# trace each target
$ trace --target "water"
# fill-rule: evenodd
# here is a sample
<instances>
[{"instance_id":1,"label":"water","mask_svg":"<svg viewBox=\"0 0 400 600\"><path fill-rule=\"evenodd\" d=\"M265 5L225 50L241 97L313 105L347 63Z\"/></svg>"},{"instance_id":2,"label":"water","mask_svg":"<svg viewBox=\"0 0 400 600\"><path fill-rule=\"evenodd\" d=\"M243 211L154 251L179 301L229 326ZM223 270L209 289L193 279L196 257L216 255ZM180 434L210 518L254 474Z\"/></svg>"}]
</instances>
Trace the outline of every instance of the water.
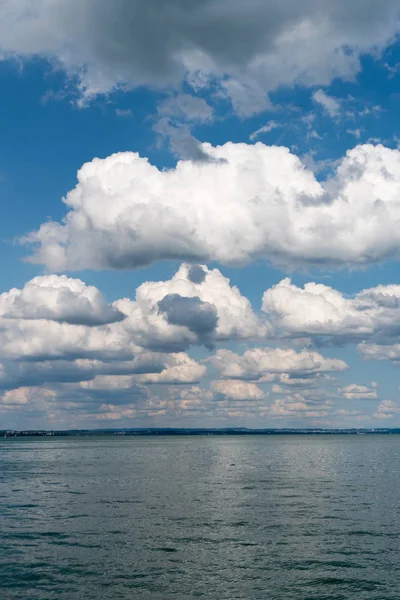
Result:
<instances>
[{"instance_id":1,"label":"water","mask_svg":"<svg viewBox=\"0 0 400 600\"><path fill-rule=\"evenodd\" d=\"M209 599L318 600L392 600L400 598L400 436L362 436L99 438L8 439L0 441L0 596L1 600L132 599L205 598Z\"/></svg>"}]
</instances>

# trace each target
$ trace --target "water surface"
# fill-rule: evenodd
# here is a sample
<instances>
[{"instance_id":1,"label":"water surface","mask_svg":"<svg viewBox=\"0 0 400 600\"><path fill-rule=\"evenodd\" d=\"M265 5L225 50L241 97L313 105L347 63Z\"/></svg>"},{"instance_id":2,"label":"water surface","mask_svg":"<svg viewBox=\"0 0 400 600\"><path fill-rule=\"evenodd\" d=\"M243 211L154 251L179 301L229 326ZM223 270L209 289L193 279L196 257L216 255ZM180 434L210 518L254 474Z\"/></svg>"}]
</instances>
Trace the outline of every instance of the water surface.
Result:
<instances>
[{"instance_id":1,"label":"water surface","mask_svg":"<svg viewBox=\"0 0 400 600\"><path fill-rule=\"evenodd\" d=\"M400 435L313 436L211 437L114 437L5 439L0 441L0 596L1 600L150 599L186 598L287 600L398 600L400 596Z\"/></svg>"}]
</instances>

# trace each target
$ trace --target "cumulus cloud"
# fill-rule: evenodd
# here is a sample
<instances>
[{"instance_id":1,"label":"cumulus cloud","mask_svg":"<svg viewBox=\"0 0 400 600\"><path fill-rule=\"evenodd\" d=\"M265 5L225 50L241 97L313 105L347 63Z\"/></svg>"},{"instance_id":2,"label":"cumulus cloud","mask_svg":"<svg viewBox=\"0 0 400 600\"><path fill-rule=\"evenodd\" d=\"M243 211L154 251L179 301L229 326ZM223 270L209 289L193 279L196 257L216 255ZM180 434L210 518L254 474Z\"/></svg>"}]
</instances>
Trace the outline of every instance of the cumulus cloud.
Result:
<instances>
[{"instance_id":1,"label":"cumulus cloud","mask_svg":"<svg viewBox=\"0 0 400 600\"><path fill-rule=\"evenodd\" d=\"M259 400L267 395L264 391L259 388L256 384L238 380L222 380L220 381L213 381L211 385L211 390L215 393L217 398L232 400Z\"/></svg>"},{"instance_id":2,"label":"cumulus cloud","mask_svg":"<svg viewBox=\"0 0 400 600\"><path fill-rule=\"evenodd\" d=\"M260 320L254 312L248 299L243 296L236 286L231 286L229 280L217 269L210 270L205 266L183 264L170 281L146 282L137 288L135 300L125 299L115 302L115 306L127 316L121 327L130 331L137 344L143 347L158 351L175 352L184 351L192 344L203 344L209 346L218 341L263 337L269 334L271 329L267 322Z\"/></svg>"},{"instance_id":3,"label":"cumulus cloud","mask_svg":"<svg viewBox=\"0 0 400 600\"><path fill-rule=\"evenodd\" d=\"M43 398L52 399L56 397L56 393L52 390L44 388L34 387L20 387L15 389L7 390L0 396L0 407L8 409L22 408L33 402L41 401Z\"/></svg>"},{"instance_id":4,"label":"cumulus cloud","mask_svg":"<svg viewBox=\"0 0 400 600\"><path fill-rule=\"evenodd\" d=\"M294 377L311 377L318 374L345 370L349 367L343 360L326 358L316 352L305 350L298 352L292 349L270 348L255 348L245 351L242 356L224 348L219 350L208 361L218 370L223 378L230 379L257 380L269 380L268 376L274 374L284 374Z\"/></svg>"},{"instance_id":5,"label":"cumulus cloud","mask_svg":"<svg viewBox=\"0 0 400 600\"><path fill-rule=\"evenodd\" d=\"M400 413L400 406L392 400L384 400L378 405L376 413L374 413L373 417L380 419L391 419Z\"/></svg>"},{"instance_id":6,"label":"cumulus cloud","mask_svg":"<svg viewBox=\"0 0 400 600\"><path fill-rule=\"evenodd\" d=\"M140 401L147 398L147 390L142 385L138 384L133 376L123 375L96 375L93 379L62 387L59 387L60 395L65 397L70 401L77 401L75 400L95 402L102 401L110 401L114 404L129 404Z\"/></svg>"},{"instance_id":7,"label":"cumulus cloud","mask_svg":"<svg viewBox=\"0 0 400 600\"><path fill-rule=\"evenodd\" d=\"M133 358L137 347L133 342L126 328L109 325L94 327L89 327L82 325L74 325L45 320L1 319L0 324L0 359L5 360L40 361L65 359L70 360L85 358L103 360L129 360Z\"/></svg>"},{"instance_id":8,"label":"cumulus cloud","mask_svg":"<svg viewBox=\"0 0 400 600\"><path fill-rule=\"evenodd\" d=\"M35 246L31 262L44 264L53 271L93 268L135 268L163 259L183 259L189 261L215 260L224 264L237 265L262 257L282 266L338 266L363 265L400 256L400 151L382 146L360 145L349 151L339 164L335 176L321 184L298 158L283 147L228 143L222 146L201 145L211 160L199 162L180 161L174 169L162 172L135 153L120 153L85 164L78 173L78 184L65 198L68 211L63 223L47 222L22 240Z\"/></svg>"},{"instance_id":9,"label":"cumulus cloud","mask_svg":"<svg viewBox=\"0 0 400 600\"><path fill-rule=\"evenodd\" d=\"M163 416L167 418L177 418L168 399L168 386L172 389L176 386L187 389L188 385L200 380L206 374L206 367L198 363L185 354L181 354L158 355L152 362L150 354L140 360L121 362L105 362L89 360L65 361L52 361L32 363L14 363L20 368L11 381L8 371L8 381L0 380L0 389L4 384L7 389L0 393L0 413L3 427L21 427L22 419L25 427L93 427L96 420L109 420L134 419L137 426L156 416ZM158 397L147 385L161 383L162 397ZM22 366L32 365L30 371L26 372ZM207 392L202 398L202 403L207 396Z\"/></svg>"},{"instance_id":10,"label":"cumulus cloud","mask_svg":"<svg viewBox=\"0 0 400 600\"><path fill-rule=\"evenodd\" d=\"M198 382L205 376L207 369L205 365L200 364L185 353L176 353L166 354L143 351L139 347L133 360L108 360L104 355L104 360L84 359L71 359L66 358L57 360L7 360L0 364L0 389L12 389L20 387L36 387L46 385L70 383L88 382L98 377L124 377L141 384L161 383L166 384L189 384Z\"/></svg>"},{"instance_id":11,"label":"cumulus cloud","mask_svg":"<svg viewBox=\"0 0 400 600\"><path fill-rule=\"evenodd\" d=\"M310 336L324 340L338 343L367 340L388 344L396 338L400 331L399 325L400 315L400 285L383 285L363 290L350 298L332 287L312 282L306 283L303 288L297 287L287 278L266 291L263 296L262 308L271 318L274 325L284 333L297 336ZM362 344L359 348L366 354L375 352L375 346Z\"/></svg>"},{"instance_id":12,"label":"cumulus cloud","mask_svg":"<svg viewBox=\"0 0 400 600\"><path fill-rule=\"evenodd\" d=\"M376 385L371 384L371 386L367 386L355 384L350 384L338 389L339 396L342 396L347 399L375 399L378 397L377 394Z\"/></svg>"},{"instance_id":13,"label":"cumulus cloud","mask_svg":"<svg viewBox=\"0 0 400 600\"><path fill-rule=\"evenodd\" d=\"M208 368L204 365L200 364L185 353L177 353L165 356L164 361L164 369L159 373L147 373L136 376L136 380L147 384L191 384L199 382L206 374Z\"/></svg>"},{"instance_id":14,"label":"cumulus cloud","mask_svg":"<svg viewBox=\"0 0 400 600\"><path fill-rule=\"evenodd\" d=\"M35 278L21 290L12 290L0 296L0 361L71 361L82 359L105 361L131 361L145 349L160 352L182 352L192 345L203 344L210 346L217 341L263 337L270 329L268 324L260 320L253 311L250 303L217 269L209 270L205 267L197 267L197 281L201 270L205 279L199 283L193 283L192 267L184 264L170 281L144 282L136 291L136 299L121 299L108 306L99 291L78 280L54 276Z\"/></svg>"},{"instance_id":15,"label":"cumulus cloud","mask_svg":"<svg viewBox=\"0 0 400 600\"><path fill-rule=\"evenodd\" d=\"M177 415L181 417L185 415L198 416L213 410L213 393L209 390L202 388L199 386L190 386L192 387L178 388L170 388L169 393L169 399L177 413Z\"/></svg>"},{"instance_id":16,"label":"cumulus cloud","mask_svg":"<svg viewBox=\"0 0 400 600\"><path fill-rule=\"evenodd\" d=\"M278 2L251 0L244 5L240 0L215 0L199 3L194 1L165 3L161 0L121 0L99 3L95 0L40 0L33 5L29 0L15 0L11 3L3 0L1 6L0 46L3 57L24 57L41 56L56 64L77 80L78 89L84 100L117 87L152 86L180 89L183 80L197 90L216 84L232 101L236 109L245 115L266 107L266 93L283 85L327 85L336 77L353 78L360 68L360 55L370 52L377 53L391 43L399 29L399 6L396 0L369 1L355 0L350 4L341 0L333 3L328 0L285 0Z\"/></svg>"},{"instance_id":17,"label":"cumulus cloud","mask_svg":"<svg viewBox=\"0 0 400 600\"><path fill-rule=\"evenodd\" d=\"M400 344L384 344L364 343L360 343L357 347L364 359L368 360L389 361L393 362L396 365L400 363Z\"/></svg>"},{"instance_id":18,"label":"cumulus cloud","mask_svg":"<svg viewBox=\"0 0 400 600\"><path fill-rule=\"evenodd\" d=\"M331 405L322 405L317 407L308 403L304 397L298 395L294 397L289 396L275 400L269 409L269 416L277 418L294 418L298 419L311 418L322 418L327 416L331 410Z\"/></svg>"},{"instance_id":19,"label":"cumulus cloud","mask_svg":"<svg viewBox=\"0 0 400 600\"><path fill-rule=\"evenodd\" d=\"M103 378L129 377L138 384L191 384L199 382L206 375L207 367L188 356L184 351L192 345L205 345L209 348L219 342L263 338L271 334L271 328L266 319L258 317L247 298L217 269L210 269L203 265L183 264L171 280L147 282L138 287L134 299L125 298L108 305L99 291L76 279L51 275L33 279L21 290L14 289L0 296L0 388L36 387L40 385L99 381Z\"/></svg>"},{"instance_id":20,"label":"cumulus cloud","mask_svg":"<svg viewBox=\"0 0 400 600\"><path fill-rule=\"evenodd\" d=\"M0 295L0 318L26 319L31 320L44 319L78 325L101 325L122 320L126 317L114 306L107 304L101 292L95 287L86 285L83 281L65 276L50 275L36 277L25 284L24 289L13 289Z\"/></svg>"}]
</instances>

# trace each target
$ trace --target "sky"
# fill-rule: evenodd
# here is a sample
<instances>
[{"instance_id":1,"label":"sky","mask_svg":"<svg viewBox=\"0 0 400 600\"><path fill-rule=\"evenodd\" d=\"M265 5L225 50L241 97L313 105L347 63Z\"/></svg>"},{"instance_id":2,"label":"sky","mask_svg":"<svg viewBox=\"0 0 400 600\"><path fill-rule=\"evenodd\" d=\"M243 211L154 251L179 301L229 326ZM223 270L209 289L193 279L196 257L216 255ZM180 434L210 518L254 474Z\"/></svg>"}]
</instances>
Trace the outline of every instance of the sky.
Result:
<instances>
[{"instance_id":1,"label":"sky","mask_svg":"<svg viewBox=\"0 0 400 600\"><path fill-rule=\"evenodd\" d=\"M400 277L400 7L397 0L336 0L247 0L173 0L167 3L160 0L37 0L0 0L0 195L1 199L0 346L0 429L35 429L156 427L362 428L400 427Z\"/></svg>"}]
</instances>

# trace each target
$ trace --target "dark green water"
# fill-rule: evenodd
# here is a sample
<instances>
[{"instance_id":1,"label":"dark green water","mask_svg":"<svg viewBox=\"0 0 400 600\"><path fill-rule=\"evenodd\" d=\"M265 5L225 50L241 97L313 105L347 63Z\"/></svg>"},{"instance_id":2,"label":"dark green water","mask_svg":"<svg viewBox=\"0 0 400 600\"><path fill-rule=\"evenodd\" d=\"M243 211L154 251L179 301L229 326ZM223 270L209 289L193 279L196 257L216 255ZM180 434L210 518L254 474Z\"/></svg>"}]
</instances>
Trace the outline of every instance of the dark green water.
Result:
<instances>
[{"instance_id":1,"label":"dark green water","mask_svg":"<svg viewBox=\"0 0 400 600\"><path fill-rule=\"evenodd\" d=\"M326 599L333 600L400 600L400 436L364 436L357 436L113 438L4 439L0 443L0 600L94 599L159 599L178 598L290 600Z\"/></svg>"}]
</instances>

